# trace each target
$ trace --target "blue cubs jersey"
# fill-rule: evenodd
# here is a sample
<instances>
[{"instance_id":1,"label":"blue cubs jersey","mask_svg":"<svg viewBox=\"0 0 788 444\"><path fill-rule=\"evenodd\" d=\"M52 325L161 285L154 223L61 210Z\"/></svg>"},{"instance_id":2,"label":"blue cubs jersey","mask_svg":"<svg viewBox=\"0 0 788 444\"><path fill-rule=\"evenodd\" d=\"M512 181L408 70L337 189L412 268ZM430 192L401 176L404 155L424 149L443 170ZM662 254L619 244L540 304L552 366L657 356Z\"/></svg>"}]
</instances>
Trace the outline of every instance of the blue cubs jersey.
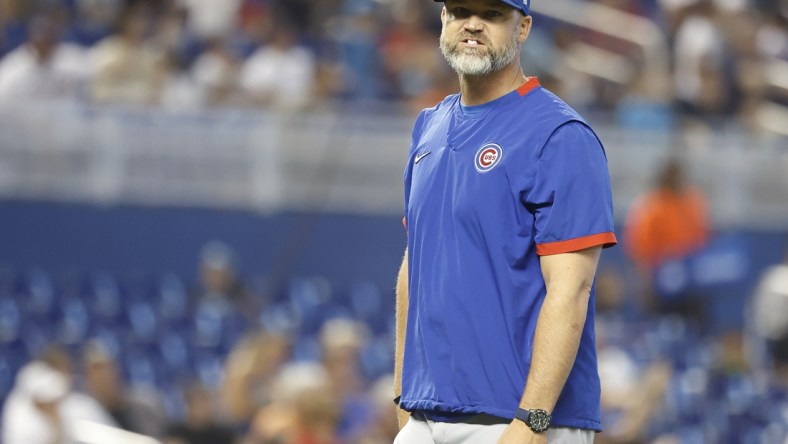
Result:
<instances>
[{"instance_id":1,"label":"blue cubs jersey","mask_svg":"<svg viewBox=\"0 0 788 444\"><path fill-rule=\"evenodd\" d=\"M420 411L437 416L484 413L512 420L527 382L536 323L546 291L538 256L576 251L599 245L615 245L609 173L603 147L591 129L575 111L531 78L522 88L479 107L462 107L459 95L450 96L434 108L422 111L415 124L409 158L404 177L409 269L409 305L400 407L410 411ZM576 360L553 412L553 425L600 430L600 390L594 338L594 294L592 290L586 322Z\"/></svg>"}]
</instances>

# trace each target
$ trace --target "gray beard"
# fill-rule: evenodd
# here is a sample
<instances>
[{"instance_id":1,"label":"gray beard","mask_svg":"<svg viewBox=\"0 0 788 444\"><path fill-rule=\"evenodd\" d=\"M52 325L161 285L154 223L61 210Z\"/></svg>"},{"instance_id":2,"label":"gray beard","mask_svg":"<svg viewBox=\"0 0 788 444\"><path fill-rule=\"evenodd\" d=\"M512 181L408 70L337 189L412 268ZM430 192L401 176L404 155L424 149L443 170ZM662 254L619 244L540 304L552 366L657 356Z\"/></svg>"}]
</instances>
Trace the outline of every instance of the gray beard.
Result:
<instances>
[{"instance_id":1,"label":"gray beard","mask_svg":"<svg viewBox=\"0 0 788 444\"><path fill-rule=\"evenodd\" d=\"M487 45L485 53L482 49L466 48L461 48L459 42L453 44L449 42L448 38L442 29L440 40L440 48L442 53L453 70L459 74L471 76L483 76L502 70L513 62L517 54L518 47L516 34L514 35L509 43L503 47L498 49L488 46Z\"/></svg>"}]
</instances>

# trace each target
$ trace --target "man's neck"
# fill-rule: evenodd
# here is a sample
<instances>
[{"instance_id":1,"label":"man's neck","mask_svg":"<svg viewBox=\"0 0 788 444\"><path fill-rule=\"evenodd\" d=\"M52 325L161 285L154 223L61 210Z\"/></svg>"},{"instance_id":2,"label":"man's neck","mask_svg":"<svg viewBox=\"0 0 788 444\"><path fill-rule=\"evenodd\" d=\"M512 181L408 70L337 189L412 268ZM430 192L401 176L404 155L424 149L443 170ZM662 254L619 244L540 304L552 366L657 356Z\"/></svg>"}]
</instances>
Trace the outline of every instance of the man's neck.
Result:
<instances>
[{"instance_id":1,"label":"man's neck","mask_svg":"<svg viewBox=\"0 0 788 444\"><path fill-rule=\"evenodd\" d=\"M461 103L466 106L471 106L480 105L489 102L505 95L515 90L521 86L525 79L518 61L497 72L482 76L459 75L461 95Z\"/></svg>"}]
</instances>

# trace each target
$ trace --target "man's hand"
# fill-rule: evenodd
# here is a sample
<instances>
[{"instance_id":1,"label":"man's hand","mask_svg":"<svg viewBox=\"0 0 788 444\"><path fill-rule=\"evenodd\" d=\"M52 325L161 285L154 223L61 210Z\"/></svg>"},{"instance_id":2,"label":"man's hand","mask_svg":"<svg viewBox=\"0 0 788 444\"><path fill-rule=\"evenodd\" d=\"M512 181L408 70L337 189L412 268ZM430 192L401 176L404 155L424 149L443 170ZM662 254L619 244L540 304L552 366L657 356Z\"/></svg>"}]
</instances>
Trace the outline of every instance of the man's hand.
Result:
<instances>
[{"instance_id":1,"label":"man's hand","mask_svg":"<svg viewBox=\"0 0 788 444\"><path fill-rule=\"evenodd\" d=\"M526 424L519 420L515 419L508 425L499 439L498 439L497 444L547 444L547 436L546 432L535 434Z\"/></svg>"}]
</instances>

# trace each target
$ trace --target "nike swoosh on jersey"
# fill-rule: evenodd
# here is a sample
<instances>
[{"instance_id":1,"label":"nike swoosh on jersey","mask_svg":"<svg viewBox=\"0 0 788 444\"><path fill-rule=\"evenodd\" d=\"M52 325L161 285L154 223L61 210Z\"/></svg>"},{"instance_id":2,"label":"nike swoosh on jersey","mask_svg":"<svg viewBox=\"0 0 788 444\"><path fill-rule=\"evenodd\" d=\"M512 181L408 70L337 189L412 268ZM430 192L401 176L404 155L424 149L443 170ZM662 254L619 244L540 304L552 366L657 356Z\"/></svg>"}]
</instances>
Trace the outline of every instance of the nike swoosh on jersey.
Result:
<instances>
[{"instance_id":1,"label":"nike swoosh on jersey","mask_svg":"<svg viewBox=\"0 0 788 444\"><path fill-rule=\"evenodd\" d=\"M422 159L432 153L430 152L432 151L428 151L425 153L423 153L416 156L415 159L414 164L415 164L419 163Z\"/></svg>"}]
</instances>

